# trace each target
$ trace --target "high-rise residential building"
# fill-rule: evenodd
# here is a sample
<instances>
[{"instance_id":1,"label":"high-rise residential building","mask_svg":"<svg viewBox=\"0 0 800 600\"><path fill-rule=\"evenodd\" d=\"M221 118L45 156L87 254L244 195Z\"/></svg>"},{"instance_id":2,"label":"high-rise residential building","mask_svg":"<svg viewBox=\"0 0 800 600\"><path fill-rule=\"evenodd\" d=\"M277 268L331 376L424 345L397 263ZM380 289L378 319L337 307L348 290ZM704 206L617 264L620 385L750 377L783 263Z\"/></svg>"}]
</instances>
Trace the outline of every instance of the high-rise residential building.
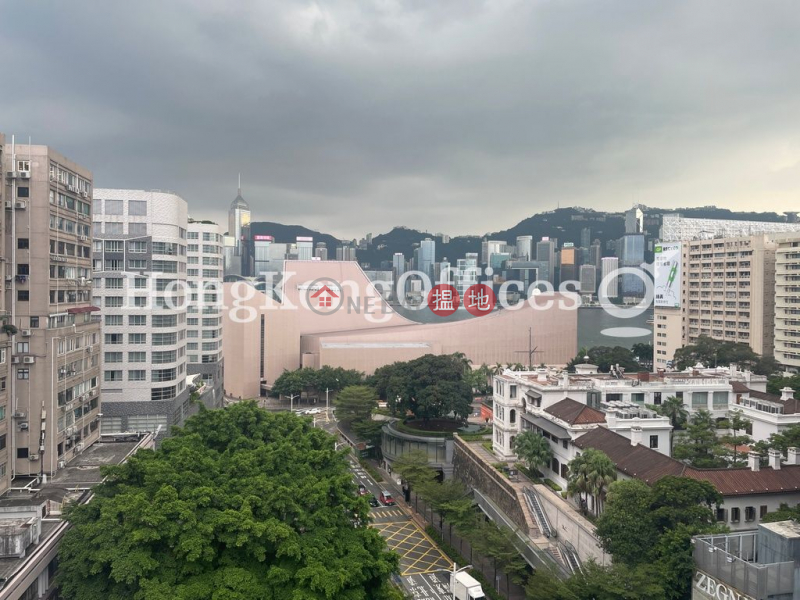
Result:
<instances>
[{"instance_id":1,"label":"high-rise residential building","mask_svg":"<svg viewBox=\"0 0 800 600\"><path fill-rule=\"evenodd\" d=\"M601 271L601 280L598 285L603 286L598 294L603 294L609 299L616 299L619 295L619 279L616 273L619 267L619 259L616 257L603 257L601 260L602 264Z\"/></svg>"},{"instance_id":2,"label":"high-rise residential building","mask_svg":"<svg viewBox=\"0 0 800 600\"><path fill-rule=\"evenodd\" d=\"M621 268L632 269L640 273L641 276L631 272L623 273L620 278L621 288L621 293L623 297L644 297L645 289L644 277L648 277L641 266L644 262L644 235L636 233L625 234L619 241L618 244L620 263Z\"/></svg>"},{"instance_id":3,"label":"high-rise residential building","mask_svg":"<svg viewBox=\"0 0 800 600\"><path fill-rule=\"evenodd\" d=\"M232 250L228 250L228 242L226 239L226 248L224 256L225 260L225 275L239 275L246 274L247 268L243 274L242 257L245 253L243 238L244 235L243 228L249 227L251 220L251 215L249 206L242 196L241 191L241 181L240 179L237 195L231 204L228 214L228 230L227 235L232 237Z\"/></svg>"},{"instance_id":4,"label":"high-rise residential building","mask_svg":"<svg viewBox=\"0 0 800 600\"><path fill-rule=\"evenodd\" d=\"M271 252L275 237L267 235L255 235L253 238L253 249L254 275L258 277L264 276L279 267L271 262Z\"/></svg>"},{"instance_id":5,"label":"high-rise residential building","mask_svg":"<svg viewBox=\"0 0 800 600\"><path fill-rule=\"evenodd\" d=\"M625 234L633 234L644 233L644 213L637 205L625 212Z\"/></svg>"},{"instance_id":6,"label":"high-rise residential building","mask_svg":"<svg viewBox=\"0 0 800 600\"><path fill-rule=\"evenodd\" d=\"M601 269L602 248L599 240L595 240L589 247L588 264L594 265L597 269Z\"/></svg>"},{"instance_id":7,"label":"high-rise residential building","mask_svg":"<svg viewBox=\"0 0 800 600\"><path fill-rule=\"evenodd\" d=\"M189 220L187 231L187 293L186 338L187 372L188 376L199 375L199 381L193 381L193 387L199 392L199 400L209 408L222 407L223 390L222 323L221 302L223 274L222 253L222 229L214 222Z\"/></svg>"},{"instance_id":8,"label":"high-rise residential building","mask_svg":"<svg viewBox=\"0 0 800 600\"><path fill-rule=\"evenodd\" d=\"M672 359L677 348L696 343L700 335L719 340L748 344L759 355L772 355L775 343L776 287L776 250L778 245L767 233L754 236L681 241L676 252L672 301L667 304L661 299L657 272L654 342L656 367L666 366Z\"/></svg>"},{"instance_id":9,"label":"high-rise residential building","mask_svg":"<svg viewBox=\"0 0 800 600\"><path fill-rule=\"evenodd\" d=\"M405 297L405 281L403 284L401 290L400 280L401 276L406 272L406 263L404 255L398 252L393 255L392 267L393 273L393 279L395 286L395 299L400 299Z\"/></svg>"},{"instance_id":10,"label":"high-rise residential building","mask_svg":"<svg viewBox=\"0 0 800 600\"><path fill-rule=\"evenodd\" d=\"M543 281L547 281L555 286L556 251L557 240L547 237L543 237L541 241L537 242L536 247L536 260L540 263L546 263L547 269L542 268L539 273L539 278Z\"/></svg>"},{"instance_id":11,"label":"high-rise residential building","mask_svg":"<svg viewBox=\"0 0 800 600\"><path fill-rule=\"evenodd\" d=\"M297 259L299 260L311 260L313 256L313 237L296 237Z\"/></svg>"},{"instance_id":12,"label":"high-rise residential building","mask_svg":"<svg viewBox=\"0 0 800 600\"><path fill-rule=\"evenodd\" d=\"M187 386L186 336L187 332L187 202L176 194L142 190L96 189L95 193L94 214L95 239L94 248L95 304L101 307L104 337L101 386L104 397L102 425L103 433L150 431L165 435L173 425L180 425L191 411L190 391ZM213 352L219 341L208 341L207 352Z\"/></svg>"},{"instance_id":13,"label":"high-rise residential building","mask_svg":"<svg viewBox=\"0 0 800 600\"><path fill-rule=\"evenodd\" d=\"M46 146L3 144L2 169L4 180L4 249L6 284L4 299L8 341L0 350L0 360L11 369L0 393L2 449L0 453L0 486L7 486L9 476L55 474L99 438L100 388L100 322L93 316L91 265L92 231L91 225L93 182L89 171Z\"/></svg>"},{"instance_id":14,"label":"high-rise residential building","mask_svg":"<svg viewBox=\"0 0 800 600\"><path fill-rule=\"evenodd\" d=\"M346 242L341 246L336 249L336 261L356 261L356 247Z\"/></svg>"},{"instance_id":15,"label":"high-rise residential building","mask_svg":"<svg viewBox=\"0 0 800 600\"><path fill-rule=\"evenodd\" d=\"M580 293L584 295L594 295L597 290L597 269L592 265L581 265L579 271Z\"/></svg>"},{"instance_id":16,"label":"high-rise residential building","mask_svg":"<svg viewBox=\"0 0 800 600\"><path fill-rule=\"evenodd\" d=\"M457 260L453 283L459 294L459 296L463 298L468 288L473 285L478 283L479 273L478 257L477 253L466 253L464 259Z\"/></svg>"},{"instance_id":17,"label":"high-rise residential building","mask_svg":"<svg viewBox=\"0 0 800 600\"><path fill-rule=\"evenodd\" d=\"M0 411L4 417L0 422L0 438L3 442L0 451L0 495L10 487L13 467L9 459L13 448L11 441L12 425L14 421L9 403L9 366L11 361L7 340L3 339L0 349ZM7 262L5 239L6 224L9 219L11 211L0 211L0 258L1 262ZM2 293L0 297L0 319L3 325L13 325L9 317L9 313L6 308L6 294ZM0 178L4 177L7 170L5 155L5 136L0 132ZM5 207L7 185L5 181L0 180L0 207ZM10 332L2 331L0 338L6 338L10 341L11 337ZM13 193L13 187L16 183L13 176L8 187Z\"/></svg>"},{"instance_id":18,"label":"high-rise residential building","mask_svg":"<svg viewBox=\"0 0 800 600\"><path fill-rule=\"evenodd\" d=\"M325 242L318 242L315 248L314 257L324 261L328 259L328 252L327 247Z\"/></svg>"},{"instance_id":19,"label":"high-rise residential building","mask_svg":"<svg viewBox=\"0 0 800 600\"><path fill-rule=\"evenodd\" d=\"M794 371L800 370L800 233L787 233L785 234L775 234L771 236L777 246L775 250L775 314L774 337L774 358L782 365Z\"/></svg>"},{"instance_id":20,"label":"high-rise residential building","mask_svg":"<svg viewBox=\"0 0 800 600\"><path fill-rule=\"evenodd\" d=\"M481 248L481 265L489 265L492 254L503 252L507 242L503 240L483 240Z\"/></svg>"},{"instance_id":21,"label":"high-rise residential building","mask_svg":"<svg viewBox=\"0 0 800 600\"><path fill-rule=\"evenodd\" d=\"M429 277L433 282L434 278L434 264L436 261L436 257L435 240L427 238L420 242L419 263L418 269Z\"/></svg>"},{"instance_id":22,"label":"high-rise residential building","mask_svg":"<svg viewBox=\"0 0 800 600\"><path fill-rule=\"evenodd\" d=\"M535 260L535 256L533 256L533 236L527 235L523 236L518 236L516 240L516 256L518 260L527 261Z\"/></svg>"}]
</instances>

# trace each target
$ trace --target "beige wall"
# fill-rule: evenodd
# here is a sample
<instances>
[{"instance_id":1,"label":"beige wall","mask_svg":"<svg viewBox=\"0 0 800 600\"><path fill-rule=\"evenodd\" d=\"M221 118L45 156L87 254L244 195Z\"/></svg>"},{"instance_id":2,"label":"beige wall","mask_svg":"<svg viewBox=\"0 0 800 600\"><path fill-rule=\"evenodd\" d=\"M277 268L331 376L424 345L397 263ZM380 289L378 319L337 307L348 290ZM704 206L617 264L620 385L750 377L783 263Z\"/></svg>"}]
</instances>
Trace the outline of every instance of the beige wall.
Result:
<instances>
[{"instance_id":1,"label":"beige wall","mask_svg":"<svg viewBox=\"0 0 800 600\"><path fill-rule=\"evenodd\" d=\"M286 271L291 274L285 286L286 300L282 305L244 283L224 283L223 348L225 360L225 389L229 396L246 398L258 396L262 377L269 386L285 370L294 370L303 365L316 367L326 365L357 369L369 374L382 365L423 355L462 352L476 364L525 362L528 345L528 328L532 329L533 343L539 350L534 357L534 363L565 364L577 353L577 310L559 310L558 300L572 307L571 301L557 294L554 298L537 300L539 311L525 304L522 309L498 311L488 316L449 323L419 325L395 313L383 300L355 262L286 261ZM328 277L339 282L353 281L356 292L343 287L345 301L356 296L374 298L378 323L344 307L325 315L315 313L304 300L307 284L321 277ZM261 369L262 317L264 325L263 347L265 365Z\"/></svg>"}]
</instances>

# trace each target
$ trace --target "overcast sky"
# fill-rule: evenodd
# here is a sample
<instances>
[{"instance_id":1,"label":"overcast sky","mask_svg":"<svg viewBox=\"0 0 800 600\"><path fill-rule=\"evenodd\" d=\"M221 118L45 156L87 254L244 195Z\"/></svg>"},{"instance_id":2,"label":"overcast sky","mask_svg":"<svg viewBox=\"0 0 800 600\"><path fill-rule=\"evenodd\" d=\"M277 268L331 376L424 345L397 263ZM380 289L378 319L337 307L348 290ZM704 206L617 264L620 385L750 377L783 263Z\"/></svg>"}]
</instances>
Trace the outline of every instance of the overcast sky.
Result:
<instances>
[{"instance_id":1,"label":"overcast sky","mask_svg":"<svg viewBox=\"0 0 800 600\"><path fill-rule=\"evenodd\" d=\"M222 221L235 192L239 170L254 219L302 224L343 237L383 232L398 224L456 235L503 229L534 213L566 205L623 210L635 202L664 207L714 204L739 210L800 210L800 8L796 2L706 1L574 1L445 0L290 2L210 2L205 0L112 2L27 2L0 0L0 54L3 58L0 131L50 145L93 171L97 187L169 188L187 198L192 216Z\"/></svg>"}]
</instances>

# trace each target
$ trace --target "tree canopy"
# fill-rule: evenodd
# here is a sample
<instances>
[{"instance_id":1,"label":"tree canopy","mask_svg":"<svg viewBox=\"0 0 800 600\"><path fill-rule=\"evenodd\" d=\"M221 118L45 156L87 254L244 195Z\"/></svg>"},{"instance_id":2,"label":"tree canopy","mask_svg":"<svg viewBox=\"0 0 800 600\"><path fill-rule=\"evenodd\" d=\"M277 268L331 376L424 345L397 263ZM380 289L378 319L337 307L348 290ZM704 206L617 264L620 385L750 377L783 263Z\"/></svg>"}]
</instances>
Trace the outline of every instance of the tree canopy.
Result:
<instances>
[{"instance_id":1,"label":"tree canopy","mask_svg":"<svg viewBox=\"0 0 800 600\"><path fill-rule=\"evenodd\" d=\"M403 415L409 411L419 418L426 419L442 417L453 414L458 418L466 419L472 411L472 369L461 355L433 355L429 354L407 362L398 362L378 368L370 380L381 398L385 398L389 407L395 415Z\"/></svg>"},{"instance_id":2,"label":"tree canopy","mask_svg":"<svg viewBox=\"0 0 800 600\"><path fill-rule=\"evenodd\" d=\"M348 386L338 393L334 401L334 405L336 409L337 418L342 421L349 422L370 420L373 411L377 406L378 398L373 388L362 385L357 386Z\"/></svg>"},{"instance_id":3,"label":"tree canopy","mask_svg":"<svg viewBox=\"0 0 800 600\"><path fill-rule=\"evenodd\" d=\"M710 483L687 478L668 476L659 480L651 487L639 480L616 481L610 486L605 510L597 520L596 533L604 549L612 554L615 565L620 564L636 569L653 564L660 572L659 581L664 590L665 598L677 600L687 597L694 567L690 542L693 535L725 531L716 522L712 507L722 501L722 497Z\"/></svg>"},{"instance_id":4,"label":"tree canopy","mask_svg":"<svg viewBox=\"0 0 800 600\"><path fill-rule=\"evenodd\" d=\"M674 357L674 365L676 369L681 370L692 367L701 362L705 367L724 366L736 364L742 368L749 368L756 374L769 375L775 372L777 368L777 362L771 357L762 357L755 353L747 343L715 340L707 336L700 336L695 344L685 346L676 350Z\"/></svg>"},{"instance_id":5,"label":"tree canopy","mask_svg":"<svg viewBox=\"0 0 800 600\"><path fill-rule=\"evenodd\" d=\"M515 437L513 447L519 459L527 464L528 468L537 470L544 466L549 465L553 456L552 448L548 440L531 430L528 430L521 433Z\"/></svg>"},{"instance_id":6,"label":"tree canopy","mask_svg":"<svg viewBox=\"0 0 800 600\"><path fill-rule=\"evenodd\" d=\"M364 378L363 373L353 370L347 370L340 367L334 368L326 365L318 369L307 367L291 371L286 370L275 380L271 390L273 394L287 396L300 395L304 392L308 393L313 390L317 395L324 394L327 388L332 394L349 386L362 384Z\"/></svg>"},{"instance_id":7,"label":"tree canopy","mask_svg":"<svg viewBox=\"0 0 800 600\"><path fill-rule=\"evenodd\" d=\"M596 346L587 350L582 348L576 357L571 360L567 367L569 371L574 372L576 366L586 362L585 357L589 357L589 363L597 366L600 372L609 372L612 366L618 365L626 371L631 372L636 372L640 370L640 365L634 354L630 349L619 346L614 347L604 346Z\"/></svg>"},{"instance_id":8,"label":"tree canopy","mask_svg":"<svg viewBox=\"0 0 800 600\"><path fill-rule=\"evenodd\" d=\"M343 451L336 451L334 438L305 420L286 413L270 414L248 401L223 410L202 410L155 451L142 450L122 465L105 468L106 481L94 489L95 497L89 504L72 506L66 515L73 526L64 536L59 553L61 594L66 600L92 598L112 600L272 600L307 599L354 600L396 597L387 580L399 564L376 530L368 527L367 501L357 496Z\"/></svg>"}]
</instances>

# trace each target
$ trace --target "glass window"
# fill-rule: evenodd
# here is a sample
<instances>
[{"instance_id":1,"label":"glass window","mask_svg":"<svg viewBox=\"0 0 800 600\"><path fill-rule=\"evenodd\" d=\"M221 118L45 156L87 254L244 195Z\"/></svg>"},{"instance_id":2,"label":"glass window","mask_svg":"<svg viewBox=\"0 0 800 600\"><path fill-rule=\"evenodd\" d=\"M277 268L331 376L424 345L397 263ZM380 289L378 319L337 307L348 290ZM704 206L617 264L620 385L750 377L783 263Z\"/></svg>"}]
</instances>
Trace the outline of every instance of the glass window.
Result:
<instances>
[{"instance_id":1,"label":"glass window","mask_svg":"<svg viewBox=\"0 0 800 600\"><path fill-rule=\"evenodd\" d=\"M128 352L128 362L132 363L145 362L147 361L147 353L142 351L135 352Z\"/></svg>"},{"instance_id":2,"label":"glass window","mask_svg":"<svg viewBox=\"0 0 800 600\"><path fill-rule=\"evenodd\" d=\"M147 315L129 315L128 320L128 324L131 326L147 326Z\"/></svg>"},{"instance_id":3,"label":"glass window","mask_svg":"<svg viewBox=\"0 0 800 600\"><path fill-rule=\"evenodd\" d=\"M136 201L130 200L128 203L128 214L132 216L147 216L147 201Z\"/></svg>"},{"instance_id":4,"label":"glass window","mask_svg":"<svg viewBox=\"0 0 800 600\"><path fill-rule=\"evenodd\" d=\"M146 370L128 370L128 381L146 381Z\"/></svg>"},{"instance_id":5,"label":"glass window","mask_svg":"<svg viewBox=\"0 0 800 600\"><path fill-rule=\"evenodd\" d=\"M708 408L708 392L692 392L692 408Z\"/></svg>"},{"instance_id":6,"label":"glass window","mask_svg":"<svg viewBox=\"0 0 800 600\"><path fill-rule=\"evenodd\" d=\"M129 223L128 227L130 235L147 235L147 223Z\"/></svg>"},{"instance_id":7,"label":"glass window","mask_svg":"<svg viewBox=\"0 0 800 600\"><path fill-rule=\"evenodd\" d=\"M104 205L104 213L107 215L123 215L123 200L118 200L106 199Z\"/></svg>"}]
</instances>

